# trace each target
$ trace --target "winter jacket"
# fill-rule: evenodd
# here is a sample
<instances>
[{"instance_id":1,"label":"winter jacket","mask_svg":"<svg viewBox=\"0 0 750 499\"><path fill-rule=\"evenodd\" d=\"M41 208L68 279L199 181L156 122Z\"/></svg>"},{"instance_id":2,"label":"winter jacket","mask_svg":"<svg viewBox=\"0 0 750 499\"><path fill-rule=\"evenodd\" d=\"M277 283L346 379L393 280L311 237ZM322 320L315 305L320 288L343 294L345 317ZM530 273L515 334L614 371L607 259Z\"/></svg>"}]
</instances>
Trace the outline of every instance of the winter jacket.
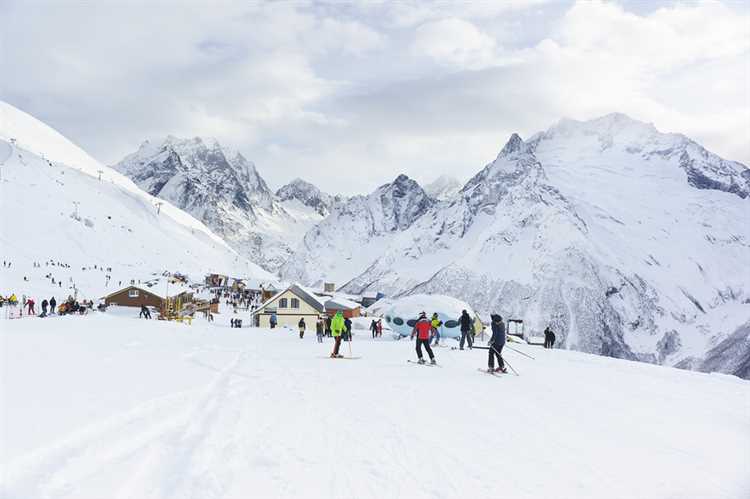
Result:
<instances>
[{"instance_id":1,"label":"winter jacket","mask_svg":"<svg viewBox=\"0 0 750 499\"><path fill-rule=\"evenodd\" d=\"M431 326L432 328L437 330L441 325L442 327L442 321L441 321L436 317L438 316L433 316L431 323Z\"/></svg>"},{"instance_id":2,"label":"winter jacket","mask_svg":"<svg viewBox=\"0 0 750 499\"><path fill-rule=\"evenodd\" d=\"M305 330L306 326L304 319L300 319L300 320L298 324L299 329Z\"/></svg>"},{"instance_id":3,"label":"winter jacket","mask_svg":"<svg viewBox=\"0 0 750 499\"><path fill-rule=\"evenodd\" d=\"M331 321L331 332L333 337L341 336L341 334L345 328L344 319L342 312L337 312L333 319Z\"/></svg>"},{"instance_id":4,"label":"winter jacket","mask_svg":"<svg viewBox=\"0 0 750 499\"><path fill-rule=\"evenodd\" d=\"M491 323L492 332L492 336L489 343L493 346L497 348L503 347L506 341L505 325L502 320L498 321L494 320Z\"/></svg>"},{"instance_id":5,"label":"winter jacket","mask_svg":"<svg viewBox=\"0 0 750 499\"><path fill-rule=\"evenodd\" d=\"M432 327L430 321L425 318L419 319L414 327L418 339L423 340L429 340Z\"/></svg>"},{"instance_id":6,"label":"winter jacket","mask_svg":"<svg viewBox=\"0 0 750 499\"><path fill-rule=\"evenodd\" d=\"M459 320L462 333L463 332L467 332L471 331L473 326L473 322L471 318L468 313L462 313L462 314Z\"/></svg>"},{"instance_id":7,"label":"winter jacket","mask_svg":"<svg viewBox=\"0 0 750 499\"><path fill-rule=\"evenodd\" d=\"M350 319L348 318L346 318L344 322L345 328L347 332L347 333L351 333L351 326L352 324Z\"/></svg>"}]
</instances>

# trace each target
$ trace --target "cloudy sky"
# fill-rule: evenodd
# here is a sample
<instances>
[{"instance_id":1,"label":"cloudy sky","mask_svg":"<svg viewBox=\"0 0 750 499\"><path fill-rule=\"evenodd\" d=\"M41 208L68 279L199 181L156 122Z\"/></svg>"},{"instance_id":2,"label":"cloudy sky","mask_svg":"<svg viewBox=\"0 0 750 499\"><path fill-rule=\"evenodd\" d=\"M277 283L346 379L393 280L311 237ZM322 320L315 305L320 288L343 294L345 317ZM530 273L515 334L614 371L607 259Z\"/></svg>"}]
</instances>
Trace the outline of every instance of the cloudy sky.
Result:
<instances>
[{"instance_id":1,"label":"cloudy sky","mask_svg":"<svg viewBox=\"0 0 750 499\"><path fill-rule=\"evenodd\" d=\"M209 3L112 1L82 2L5 1L0 3L0 98L46 121L108 165L120 160L147 138L209 136L244 152L274 188L299 175L331 192L367 192L403 172L425 183L445 172L464 180L494 158L512 131L527 137L563 118L587 119L615 111L655 124L660 130L685 133L724 157L750 163L750 2L701 2L500 0L468 3L428 2L215 2Z\"/></svg>"}]
</instances>

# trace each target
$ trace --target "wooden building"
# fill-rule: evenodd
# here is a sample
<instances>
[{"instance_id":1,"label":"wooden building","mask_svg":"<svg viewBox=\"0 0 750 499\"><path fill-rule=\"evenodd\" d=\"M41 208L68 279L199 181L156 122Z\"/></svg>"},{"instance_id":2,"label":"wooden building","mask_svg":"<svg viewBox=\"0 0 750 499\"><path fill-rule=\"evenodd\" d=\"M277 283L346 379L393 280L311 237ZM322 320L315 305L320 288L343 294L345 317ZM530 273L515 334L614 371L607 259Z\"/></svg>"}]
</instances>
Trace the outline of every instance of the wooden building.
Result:
<instances>
[{"instance_id":1,"label":"wooden building","mask_svg":"<svg viewBox=\"0 0 750 499\"><path fill-rule=\"evenodd\" d=\"M344 317L347 318L359 317L361 314L361 305L351 300L339 297L332 297L324 302L327 315L331 317L341 310Z\"/></svg>"},{"instance_id":2,"label":"wooden building","mask_svg":"<svg viewBox=\"0 0 750 499\"><path fill-rule=\"evenodd\" d=\"M286 325L296 329L300 318L304 318L308 329L314 328L318 318L325 314L325 307L323 302L312 293L306 290L299 285L294 284L263 302L253 314L253 322L256 327L270 327L271 318L274 314L277 319L277 328Z\"/></svg>"},{"instance_id":3,"label":"wooden building","mask_svg":"<svg viewBox=\"0 0 750 499\"><path fill-rule=\"evenodd\" d=\"M130 307L139 307L143 305L160 309L164 306L165 302L164 297L136 286L128 286L104 297L105 306L114 305Z\"/></svg>"}]
</instances>

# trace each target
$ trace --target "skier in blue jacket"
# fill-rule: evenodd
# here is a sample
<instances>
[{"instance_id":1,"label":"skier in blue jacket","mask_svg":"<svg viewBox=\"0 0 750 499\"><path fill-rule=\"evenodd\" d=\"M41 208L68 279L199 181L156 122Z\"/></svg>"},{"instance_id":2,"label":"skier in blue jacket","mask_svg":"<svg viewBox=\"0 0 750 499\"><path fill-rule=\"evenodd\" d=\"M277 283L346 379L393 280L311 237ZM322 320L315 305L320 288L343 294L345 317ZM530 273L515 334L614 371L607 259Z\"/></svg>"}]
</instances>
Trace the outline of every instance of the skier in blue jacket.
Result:
<instances>
[{"instance_id":1,"label":"skier in blue jacket","mask_svg":"<svg viewBox=\"0 0 750 499\"><path fill-rule=\"evenodd\" d=\"M492 314L491 317L492 321L491 323L492 335L489 344L488 372L507 372L501 353L506 341L505 325L500 315ZM498 368L494 369L494 360L496 356L498 363Z\"/></svg>"}]
</instances>

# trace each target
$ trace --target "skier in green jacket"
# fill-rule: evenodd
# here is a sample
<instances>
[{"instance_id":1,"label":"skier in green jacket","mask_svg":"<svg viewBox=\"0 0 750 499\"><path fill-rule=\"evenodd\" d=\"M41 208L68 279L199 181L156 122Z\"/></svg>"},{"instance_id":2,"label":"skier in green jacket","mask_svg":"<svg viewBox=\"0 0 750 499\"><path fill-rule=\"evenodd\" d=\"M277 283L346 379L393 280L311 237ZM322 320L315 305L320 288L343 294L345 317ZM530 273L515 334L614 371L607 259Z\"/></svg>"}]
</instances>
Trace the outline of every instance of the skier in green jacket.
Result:
<instances>
[{"instance_id":1,"label":"skier in green jacket","mask_svg":"<svg viewBox=\"0 0 750 499\"><path fill-rule=\"evenodd\" d=\"M339 354L339 350L342 338L341 335L345 328L345 324L343 315L341 311L338 311L331 321L331 333L335 341L334 348L330 358L339 358L344 356Z\"/></svg>"}]
</instances>

